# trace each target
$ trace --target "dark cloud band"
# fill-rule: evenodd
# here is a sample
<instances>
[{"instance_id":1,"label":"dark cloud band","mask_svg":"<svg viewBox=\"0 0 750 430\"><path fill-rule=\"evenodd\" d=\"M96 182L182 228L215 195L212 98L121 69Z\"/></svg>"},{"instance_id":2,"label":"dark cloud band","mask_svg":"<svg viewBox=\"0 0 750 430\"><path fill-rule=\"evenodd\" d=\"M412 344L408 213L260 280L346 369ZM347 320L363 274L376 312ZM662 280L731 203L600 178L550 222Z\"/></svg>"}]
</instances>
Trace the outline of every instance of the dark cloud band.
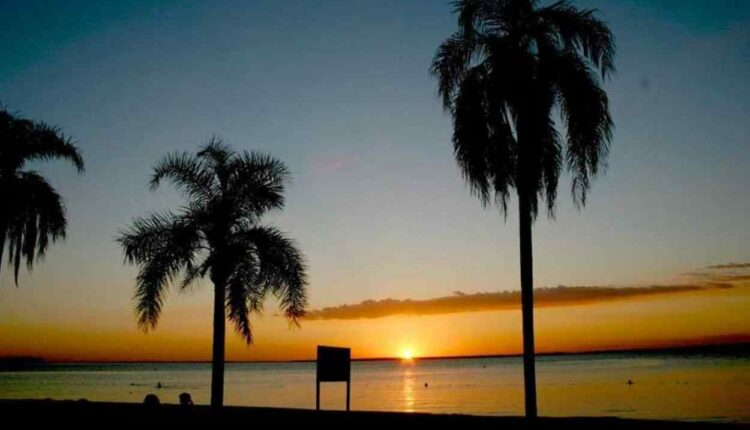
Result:
<instances>
[{"instance_id":1,"label":"dark cloud band","mask_svg":"<svg viewBox=\"0 0 750 430\"><path fill-rule=\"evenodd\" d=\"M344 320L380 318L395 315L429 315L506 310L520 308L520 291L466 294L458 291L455 295L423 300L397 299L368 300L355 304L348 304L311 311L306 316L306 320ZM649 296L722 288L731 288L731 284L713 283L704 285L686 285L635 287L578 287L560 286L535 290L535 306L540 307L556 307Z\"/></svg>"},{"instance_id":2,"label":"dark cloud band","mask_svg":"<svg viewBox=\"0 0 750 430\"><path fill-rule=\"evenodd\" d=\"M730 288L737 284L750 282L750 263L728 263L706 267L710 269L686 274L688 282L681 285L661 285L622 287L600 286L563 286L535 289L535 307L557 307L637 298L641 297ZM520 292L516 291L476 293L469 294L458 291L454 295L422 300L404 299L367 300L359 303L324 308L308 312L306 320L339 320L372 319L396 315L431 315L520 309Z\"/></svg>"},{"instance_id":3,"label":"dark cloud band","mask_svg":"<svg viewBox=\"0 0 750 430\"><path fill-rule=\"evenodd\" d=\"M707 267L710 269L718 270L727 269L745 269L750 268L750 263L730 263L726 264L722 264L710 266Z\"/></svg>"}]
</instances>

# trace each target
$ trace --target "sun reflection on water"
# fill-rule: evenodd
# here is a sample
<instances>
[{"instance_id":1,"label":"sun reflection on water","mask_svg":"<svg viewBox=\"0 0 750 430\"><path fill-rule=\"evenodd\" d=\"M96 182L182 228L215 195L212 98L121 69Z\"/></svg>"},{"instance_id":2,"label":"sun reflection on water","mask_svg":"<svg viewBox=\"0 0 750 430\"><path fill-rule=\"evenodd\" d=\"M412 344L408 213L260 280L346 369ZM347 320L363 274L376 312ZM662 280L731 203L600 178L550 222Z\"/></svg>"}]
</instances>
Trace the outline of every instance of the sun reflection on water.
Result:
<instances>
[{"instance_id":1,"label":"sun reflection on water","mask_svg":"<svg viewBox=\"0 0 750 430\"><path fill-rule=\"evenodd\" d=\"M403 375L403 387L404 409L405 412L415 412L415 381L414 372L411 366L405 368Z\"/></svg>"}]
</instances>

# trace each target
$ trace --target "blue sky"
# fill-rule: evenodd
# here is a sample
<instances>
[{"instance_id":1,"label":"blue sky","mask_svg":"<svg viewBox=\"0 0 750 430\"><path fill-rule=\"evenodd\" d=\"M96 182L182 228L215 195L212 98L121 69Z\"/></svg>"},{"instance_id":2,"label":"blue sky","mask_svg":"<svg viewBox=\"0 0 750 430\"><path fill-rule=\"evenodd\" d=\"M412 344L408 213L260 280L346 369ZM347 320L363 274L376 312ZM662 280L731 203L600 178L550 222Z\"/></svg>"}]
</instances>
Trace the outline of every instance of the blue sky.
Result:
<instances>
[{"instance_id":1,"label":"blue sky","mask_svg":"<svg viewBox=\"0 0 750 430\"><path fill-rule=\"evenodd\" d=\"M11 110L58 125L78 142L87 162L87 174L78 177L70 166L52 162L37 166L66 198L70 221L67 242L53 246L44 264L22 279L21 289L11 289L7 271L0 279L0 308L5 315L56 307L61 318L72 309L85 311L94 300L100 308L129 313L134 268L125 266L113 239L132 217L179 204L176 195L167 188L151 194L146 179L155 160L173 150L192 150L216 133L236 148L265 150L286 161L293 173L285 212L268 218L298 240L310 263L310 304L319 307L376 298L429 298L462 291L513 290L518 286L517 218L514 209L506 220L471 197L452 158L450 118L443 113L428 68L437 45L455 29L449 2L413 1L101 2L50 2L4 1L0 6L0 101ZM715 263L750 260L750 188L747 181L750 54L750 3L743 1L575 1L580 6L597 7L612 27L618 43L617 74L607 83L616 130L607 173L595 182L587 207L579 213L570 202L567 179L561 184L556 221L539 218L535 231L535 285L626 285L677 280L674 275Z\"/></svg>"}]
</instances>

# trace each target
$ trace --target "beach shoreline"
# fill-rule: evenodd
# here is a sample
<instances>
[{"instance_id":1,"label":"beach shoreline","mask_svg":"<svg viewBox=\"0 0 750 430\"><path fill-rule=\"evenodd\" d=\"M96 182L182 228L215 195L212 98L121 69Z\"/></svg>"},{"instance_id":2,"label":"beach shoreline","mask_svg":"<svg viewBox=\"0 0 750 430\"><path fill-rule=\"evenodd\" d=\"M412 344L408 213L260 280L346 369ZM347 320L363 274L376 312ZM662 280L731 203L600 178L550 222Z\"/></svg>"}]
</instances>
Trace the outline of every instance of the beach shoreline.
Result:
<instances>
[{"instance_id":1,"label":"beach shoreline","mask_svg":"<svg viewBox=\"0 0 750 430\"><path fill-rule=\"evenodd\" d=\"M319 411L303 409L247 407L227 406L217 413L207 406L198 405L186 407L170 404L151 406L135 403L119 403L64 400L30 400L0 400L0 412L7 423L14 422L28 424L39 423L74 424L119 425L125 423L175 423L190 427L209 426L242 422L246 424L272 422L276 424L302 424L319 428L350 428L360 426L373 427L395 426L399 428L412 427L419 428L450 425L474 428L541 429L669 429L675 428L694 429L750 429L750 424L735 423L652 420L618 418L614 417L542 417L531 421L519 416L506 416L502 417L473 415L356 411Z\"/></svg>"}]
</instances>

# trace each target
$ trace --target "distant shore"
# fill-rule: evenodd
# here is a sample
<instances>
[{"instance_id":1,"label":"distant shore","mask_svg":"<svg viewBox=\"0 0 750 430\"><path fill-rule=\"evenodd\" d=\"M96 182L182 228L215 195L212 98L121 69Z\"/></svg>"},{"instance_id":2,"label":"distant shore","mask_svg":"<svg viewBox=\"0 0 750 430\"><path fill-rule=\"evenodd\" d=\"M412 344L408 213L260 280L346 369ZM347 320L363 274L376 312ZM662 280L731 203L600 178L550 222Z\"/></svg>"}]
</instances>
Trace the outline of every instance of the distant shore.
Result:
<instances>
[{"instance_id":1,"label":"distant shore","mask_svg":"<svg viewBox=\"0 0 750 430\"><path fill-rule=\"evenodd\" d=\"M235 423L246 425L271 423L275 425L297 424L312 428L334 429L339 428L381 428L388 426L399 428L441 428L447 425L476 429L490 428L515 429L574 429L578 430L597 429L670 429L677 428L693 430L708 429L750 429L750 425L729 423L693 422L628 419L600 417L540 418L530 421L520 417L491 417L487 416L428 414L423 413L318 411L299 409L240 407L226 407L216 414L207 406L182 407L177 405L162 405L153 407L132 403L110 403L82 401L26 400L0 400L0 413L5 423L42 424L53 423L57 425L70 423L80 427L88 427L88 423L97 427L116 426L125 423L139 423L145 426L160 423L173 423L190 427L207 426Z\"/></svg>"},{"instance_id":2,"label":"distant shore","mask_svg":"<svg viewBox=\"0 0 750 430\"><path fill-rule=\"evenodd\" d=\"M713 355L750 356L750 342L743 342L741 343L725 343L669 347L626 349L620 349L598 350L575 352L551 352L537 353L536 357L565 356L580 356L606 354L671 354L694 355ZM512 358L521 358L522 354L491 354L487 355L449 356L437 356L415 357L416 360L450 360L473 359ZM366 358L354 359L351 361L401 361L404 359L397 357L383 357L381 358ZM316 360L297 360L288 362L313 362Z\"/></svg>"},{"instance_id":3,"label":"distant shore","mask_svg":"<svg viewBox=\"0 0 750 430\"><path fill-rule=\"evenodd\" d=\"M687 356L725 356L750 357L750 342L742 342L738 343L718 343L686 346L630 349L616 349L573 352L554 352L538 353L537 357L564 356L582 356L602 354L642 354L647 355L670 354L677 354ZM48 361L41 357L0 357L0 371L17 370L34 370L42 366L60 364L166 364L187 364L210 363L210 361L98 361L94 362L78 361ZM490 354L486 355L448 356L437 356L415 357L415 361L485 359L522 357L520 354ZM302 359L298 360L266 360L226 361L226 363L314 363L316 359ZM387 361L404 361L399 357L372 357L370 358L356 358L351 361L358 362Z\"/></svg>"}]
</instances>

